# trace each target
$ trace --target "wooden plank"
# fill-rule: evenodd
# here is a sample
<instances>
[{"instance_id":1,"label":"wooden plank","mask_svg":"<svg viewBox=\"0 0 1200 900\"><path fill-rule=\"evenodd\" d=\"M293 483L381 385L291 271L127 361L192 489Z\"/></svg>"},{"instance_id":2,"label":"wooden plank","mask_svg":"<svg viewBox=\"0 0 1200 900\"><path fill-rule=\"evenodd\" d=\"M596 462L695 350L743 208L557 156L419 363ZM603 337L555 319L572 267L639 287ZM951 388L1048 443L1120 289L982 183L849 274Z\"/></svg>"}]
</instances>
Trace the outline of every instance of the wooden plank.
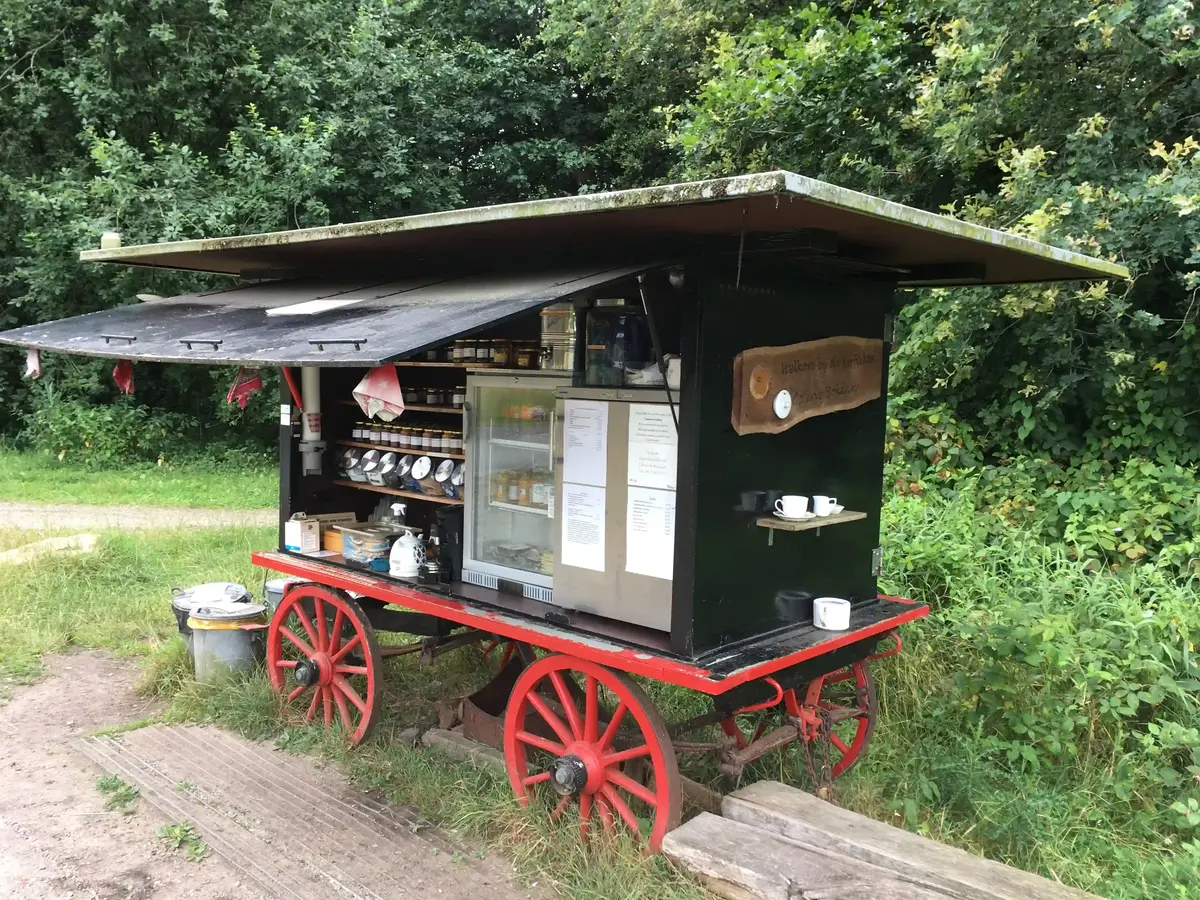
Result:
<instances>
[{"instance_id":1,"label":"wooden plank","mask_svg":"<svg viewBox=\"0 0 1200 900\"><path fill-rule=\"evenodd\" d=\"M804 792L777 782L757 782L726 796L721 806L724 817L763 829L804 844L820 846L863 863L876 865L902 876L919 879L951 891L970 900L1097 900L1093 895L920 836L830 804Z\"/></svg>"},{"instance_id":2,"label":"wooden plank","mask_svg":"<svg viewBox=\"0 0 1200 900\"><path fill-rule=\"evenodd\" d=\"M703 812L665 836L661 851L676 865L699 879L710 891L730 900L951 900L954 895L892 874L884 870L830 853L819 848L800 845L772 833Z\"/></svg>"},{"instance_id":3,"label":"wooden plank","mask_svg":"<svg viewBox=\"0 0 1200 900\"><path fill-rule=\"evenodd\" d=\"M756 524L760 527L793 532L820 528L867 518L867 513L863 512L844 510L843 512L826 516L817 516L801 520L787 520L771 515L758 518Z\"/></svg>"},{"instance_id":4,"label":"wooden plank","mask_svg":"<svg viewBox=\"0 0 1200 900\"><path fill-rule=\"evenodd\" d=\"M379 493L407 498L414 500L422 500L437 503L456 506L462 506L464 501L412 492L404 491L347 480L337 479L331 483L338 485Z\"/></svg>"}]
</instances>

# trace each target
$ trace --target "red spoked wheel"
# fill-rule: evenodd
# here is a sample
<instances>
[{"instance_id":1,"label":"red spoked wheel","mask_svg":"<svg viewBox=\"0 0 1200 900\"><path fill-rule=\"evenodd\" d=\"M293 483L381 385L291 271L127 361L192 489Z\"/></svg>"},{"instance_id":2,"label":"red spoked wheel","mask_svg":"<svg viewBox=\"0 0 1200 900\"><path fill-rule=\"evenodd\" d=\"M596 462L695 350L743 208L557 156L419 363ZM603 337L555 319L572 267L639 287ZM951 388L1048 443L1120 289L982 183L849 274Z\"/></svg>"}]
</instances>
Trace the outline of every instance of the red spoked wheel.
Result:
<instances>
[{"instance_id":1,"label":"red spoked wheel","mask_svg":"<svg viewBox=\"0 0 1200 900\"><path fill-rule=\"evenodd\" d=\"M514 685L505 718L505 756L510 781L518 802L527 806L542 784L553 801L552 821L573 810L578 816L580 837L585 841L596 819L607 833L615 832L618 820L653 853L658 852L665 834L680 823L682 800L681 784L676 758L666 726L644 691L625 675L588 661L553 653L530 663Z\"/></svg>"},{"instance_id":2,"label":"red spoked wheel","mask_svg":"<svg viewBox=\"0 0 1200 900\"><path fill-rule=\"evenodd\" d=\"M804 690L802 703L794 690L785 691L784 702L788 715L805 722L805 739L809 741L818 738L820 724L827 723L829 731L831 775L836 778L848 772L861 758L871 739L877 714L877 695L869 664L864 660L843 669L815 679Z\"/></svg>"},{"instance_id":3,"label":"red spoked wheel","mask_svg":"<svg viewBox=\"0 0 1200 900\"><path fill-rule=\"evenodd\" d=\"M327 730L339 724L352 744L362 740L374 724L381 701L381 657L374 631L359 605L343 592L313 584L301 584L289 590L273 615L267 637L267 666L272 685L311 723L320 714Z\"/></svg>"}]
</instances>

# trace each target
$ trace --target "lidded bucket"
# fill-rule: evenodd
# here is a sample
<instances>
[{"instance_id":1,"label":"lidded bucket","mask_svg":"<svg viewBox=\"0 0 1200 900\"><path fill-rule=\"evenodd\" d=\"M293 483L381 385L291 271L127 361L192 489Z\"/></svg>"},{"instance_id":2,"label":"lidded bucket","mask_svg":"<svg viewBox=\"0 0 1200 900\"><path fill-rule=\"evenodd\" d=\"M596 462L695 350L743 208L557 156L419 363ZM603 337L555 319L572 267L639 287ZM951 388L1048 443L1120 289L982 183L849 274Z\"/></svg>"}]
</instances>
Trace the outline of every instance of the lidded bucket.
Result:
<instances>
[{"instance_id":1,"label":"lidded bucket","mask_svg":"<svg viewBox=\"0 0 1200 900\"><path fill-rule=\"evenodd\" d=\"M188 624L188 618L196 607L217 602L248 603L254 598L250 591L242 584L223 582L197 584L187 588L176 588L172 590L173 597L172 606L176 619L179 632L183 636L190 655L194 654L192 630Z\"/></svg>"},{"instance_id":2,"label":"lidded bucket","mask_svg":"<svg viewBox=\"0 0 1200 900\"><path fill-rule=\"evenodd\" d=\"M195 607L186 622L192 630L196 680L205 683L228 673L252 670L263 656L262 635L265 629L265 605L225 600L221 600Z\"/></svg>"}]
</instances>

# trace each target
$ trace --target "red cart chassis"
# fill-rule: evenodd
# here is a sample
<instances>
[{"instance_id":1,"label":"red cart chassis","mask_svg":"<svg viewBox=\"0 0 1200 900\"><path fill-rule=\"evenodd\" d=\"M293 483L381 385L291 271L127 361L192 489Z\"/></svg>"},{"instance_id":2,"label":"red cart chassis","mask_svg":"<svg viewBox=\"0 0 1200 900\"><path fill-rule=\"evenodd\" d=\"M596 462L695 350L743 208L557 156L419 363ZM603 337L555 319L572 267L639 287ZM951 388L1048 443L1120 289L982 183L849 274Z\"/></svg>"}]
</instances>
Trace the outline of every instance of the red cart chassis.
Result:
<instances>
[{"instance_id":1,"label":"red cart chassis","mask_svg":"<svg viewBox=\"0 0 1200 900\"><path fill-rule=\"evenodd\" d=\"M365 572L281 552L258 552L254 564L297 578L278 606L269 629L267 663L271 681L311 723L321 714L327 728L340 727L351 741L361 740L376 722L382 691L381 658L419 651L425 662L447 650L482 641L506 645L499 675L456 708L468 732L503 749L516 799L527 805L542 784L554 800L550 815L556 819L574 807L582 839L594 825L611 832L623 826L657 852L664 834L679 823L684 791L706 791L678 773L678 754L714 753L721 773L738 778L745 766L771 751L797 742L803 747L814 782L827 782L849 770L860 758L872 734L878 704L868 662L901 651L898 626L928 615L928 606L882 595L847 633L828 633L802 628L802 639L779 634L748 648L724 649L690 660L625 641L450 594L440 586L413 587ZM669 726L631 674L710 695L715 710ZM408 630L390 625L385 606L399 607L440 626L432 637L406 647L380 647L373 629ZM717 724L724 734L714 742L682 741L680 736ZM744 732L736 717L752 713L763 714L751 733ZM876 653L879 641L894 637L894 648Z\"/></svg>"}]
</instances>

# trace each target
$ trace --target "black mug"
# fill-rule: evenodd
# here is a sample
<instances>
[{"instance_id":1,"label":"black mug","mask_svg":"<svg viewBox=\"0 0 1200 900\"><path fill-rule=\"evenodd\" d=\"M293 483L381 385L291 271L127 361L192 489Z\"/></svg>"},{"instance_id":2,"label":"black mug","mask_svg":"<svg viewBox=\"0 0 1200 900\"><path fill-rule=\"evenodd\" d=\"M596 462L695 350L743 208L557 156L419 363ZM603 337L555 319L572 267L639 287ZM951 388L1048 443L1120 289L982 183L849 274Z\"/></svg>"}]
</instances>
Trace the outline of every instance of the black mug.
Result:
<instances>
[{"instance_id":1,"label":"black mug","mask_svg":"<svg viewBox=\"0 0 1200 900\"><path fill-rule=\"evenodd\" d=\"M739 510L743 512L755 513L763 511L763 504L764 492L756 490L740 491L741 504Z\"/></svg>"}]
</instances>

